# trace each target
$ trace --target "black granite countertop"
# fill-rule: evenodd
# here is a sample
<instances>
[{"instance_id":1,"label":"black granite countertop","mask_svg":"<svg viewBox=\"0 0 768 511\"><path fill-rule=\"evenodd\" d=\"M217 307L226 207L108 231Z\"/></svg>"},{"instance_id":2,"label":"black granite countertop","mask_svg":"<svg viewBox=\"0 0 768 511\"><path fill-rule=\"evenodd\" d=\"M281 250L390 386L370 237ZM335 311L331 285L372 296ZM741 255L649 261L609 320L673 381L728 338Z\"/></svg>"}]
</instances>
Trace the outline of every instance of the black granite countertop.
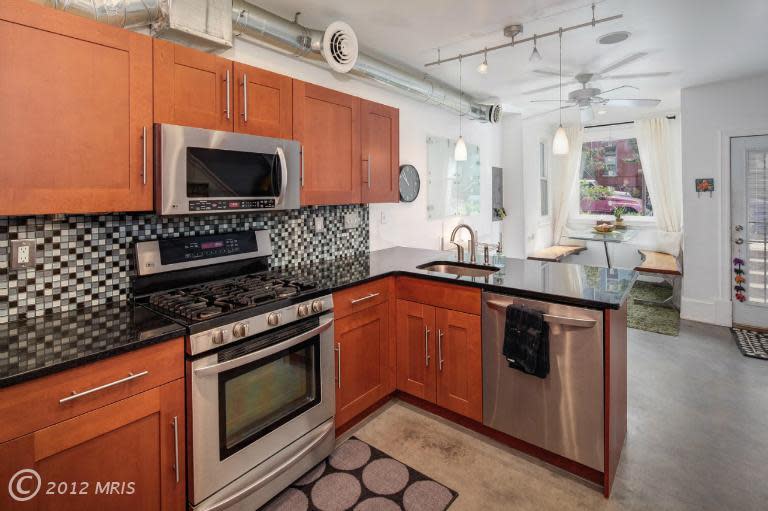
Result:
<instances>
[{"instance_id":1,"label":"black granite countertop","mask_svg":"<svg viewBox=\"0 0 768 511\"><path fill-rule=\"evenodd\" d=\"M117 301L103 305L77 309L72 311L0 325L0 387L4 387L139 348L148 345L185 335L184 328L142 307L134 307L130 302Z\"/></svg>"},{"instance_id":2,"label":"black granite countertop","mask_svg":"<svg viewBox=\"0 0 768 511\"><path fill-rule=\"evenodd\" d=\"M481 288L488 291L596 309L618 309L624 304L637 276L637 272L625 269L613 269L564 263L551 263L538 261L504 258L492 259L491 265L501 269L488 277L458 277L454 275L418 269L417 266L434 261L456 261L455 253L402 247L394 247L354 257L341 258L321 263L295 267L291 270L316 281L324 291L335 291L388 275L406 275Z\"/></svg>"}]
</instances>

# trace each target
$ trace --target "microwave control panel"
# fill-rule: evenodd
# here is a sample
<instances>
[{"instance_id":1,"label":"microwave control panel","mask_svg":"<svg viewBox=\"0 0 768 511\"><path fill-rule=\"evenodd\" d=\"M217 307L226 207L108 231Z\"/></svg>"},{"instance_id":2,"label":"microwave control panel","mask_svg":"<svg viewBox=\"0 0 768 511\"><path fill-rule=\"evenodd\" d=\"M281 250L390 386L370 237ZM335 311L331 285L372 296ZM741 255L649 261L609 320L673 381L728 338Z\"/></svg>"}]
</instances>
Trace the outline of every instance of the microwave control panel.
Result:
<instances>
[{"instance_id":1,"label":"microwave control panel","mask_svg":"<svg viewBox=\"0 0 768 511\"><path fill-rule=\"evenodd\" d=\"M189 200L189 210L197 212L202 211L231 211L242 210L265 209L272 209L276 208L276 199L272 198L268 199L229 200L213 200L209 199L201 200Z\"/></svg>"}]
</instances>

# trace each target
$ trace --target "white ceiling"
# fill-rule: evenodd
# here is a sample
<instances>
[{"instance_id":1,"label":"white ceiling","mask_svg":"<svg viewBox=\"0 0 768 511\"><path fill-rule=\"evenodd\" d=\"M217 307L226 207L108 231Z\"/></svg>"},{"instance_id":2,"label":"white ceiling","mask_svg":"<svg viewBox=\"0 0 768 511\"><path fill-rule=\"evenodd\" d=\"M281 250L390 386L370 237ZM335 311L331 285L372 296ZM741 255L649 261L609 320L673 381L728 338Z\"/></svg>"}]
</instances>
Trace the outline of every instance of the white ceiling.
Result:
<instances>
[{"instance_id":1,"label":"white ceiling","mask_svg":"<svg viewBox=\"0 0 768 511\"><path fill-rule=\"evenodd\" d=\"M684 87L755 74L768 70L768 0L605 0L597 3L597 18L623 13L623 19L567 33L563 35L563 68L566 75L578 72L594 72L637 52L647 52L647 56L617 70L615 74L671 72L669 76L616 81L608 80L593 82L591 86L606 89L625 84L636 86L640 91L615 92L610 97L662 99L657 112L670 112L679 108L679 90ZM458 87L458 61L426 69L422 65L436 59L439 47L444 58L509 41L502 34L503 25L518 22L525 24L523 37L591 20L590 1L568 0L248 0L288 19L301 10L300 23L313 28L322 28L335 19L347 21L357 33L363 50L426 72ZM490 69L486 76L475 71L483 56L465 59L463 64L464 88L478 98L494 97L503 103L506 111L517 111L529 116L558 106L530 104L530 99L557 99L557 88L534 95L523 95L524 91L556 84L559 78L537 75L532 69L558 69L558 40L556 36L538 42L543 61L530 64L531 43L494 52L488 58ZM624 29L633 33L629 40L612 46L597 45L597 36ZM612 107L604 118L612 120L632 118L649 114L651 110ZM569 84L563 91L563 97L578 85ZM579 116L573 109L570 114L576 120Z\"/></svg>"}]
</instances>

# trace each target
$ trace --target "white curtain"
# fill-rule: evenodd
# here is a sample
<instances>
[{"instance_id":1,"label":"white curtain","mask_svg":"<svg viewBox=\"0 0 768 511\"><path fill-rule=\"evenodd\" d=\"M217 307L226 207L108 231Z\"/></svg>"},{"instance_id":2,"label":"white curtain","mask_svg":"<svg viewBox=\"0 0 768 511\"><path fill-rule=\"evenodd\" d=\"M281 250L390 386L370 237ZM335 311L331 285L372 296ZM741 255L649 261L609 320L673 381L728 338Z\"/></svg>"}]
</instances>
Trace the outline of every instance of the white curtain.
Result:
<instances>
[{"instance_id":1,"label":"white curtain","mask_svg":"<svg viewBox=\"0 0 768 511\"><path fill-rule=\"evenodd\" d=\"M671 121L665 118L656 118L635 121L635 128L639 154L645 180L658 229L664 233L682 233L682 168L678 148L677 132L672 129Z\"/></svg>"},{"instance_id":2,"label":"white curtain","mask_svg":"<svg viewBox=\"0 0 768 511\"><path fill-rule=\"evenodd\" d=\"M553 156L553 160L559 168L559 191L554 202L553 245L559 244L570 213L572 201L579 188L580 169L583 137L583 128L579 126L565 128L569 143L569 155Z\"/></svg>"}]
</instances>

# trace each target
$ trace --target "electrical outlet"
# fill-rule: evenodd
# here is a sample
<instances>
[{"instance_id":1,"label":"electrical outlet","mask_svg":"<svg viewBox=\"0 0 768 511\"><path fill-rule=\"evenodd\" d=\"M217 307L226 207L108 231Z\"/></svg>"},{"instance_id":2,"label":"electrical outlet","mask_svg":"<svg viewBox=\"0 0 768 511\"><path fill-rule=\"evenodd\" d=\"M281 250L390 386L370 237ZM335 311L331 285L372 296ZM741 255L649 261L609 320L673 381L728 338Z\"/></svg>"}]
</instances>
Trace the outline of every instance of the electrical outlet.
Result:
<instances>
[{"instance_id":1,"label":"electrical outlet","mask_svg":"<svg viewBox=\"0 0 768 511\"><path fill-rule=\"evenodd\" d=\"M19 240L11 240L11 255L10 268L13 270L17 270L31 268L35 267L35 260L36 240L23 239Z\"/></svg>"},{"instance_id":2,"label":"electrical outlet","mask_svg":"<svg viewBox=\"0 0 768 511\"><path fill-rule=\"evenodd\" d=\"M314 219L314 228L315 232L322 232L325 230L324 227L324 217L320 216L316 216Z\"/></svg>"},{"instance_id":3,"label":"electrical outlet","mask_svg":"<svg viewBox=\"0 0 768 511\"><path fill-rule=\"evenodd\" d=\"M356 228L360 226L361 220L360 215L356 212L352 212L344 215L344 229L351 229Z\"/></svg>"}]
</instances>

